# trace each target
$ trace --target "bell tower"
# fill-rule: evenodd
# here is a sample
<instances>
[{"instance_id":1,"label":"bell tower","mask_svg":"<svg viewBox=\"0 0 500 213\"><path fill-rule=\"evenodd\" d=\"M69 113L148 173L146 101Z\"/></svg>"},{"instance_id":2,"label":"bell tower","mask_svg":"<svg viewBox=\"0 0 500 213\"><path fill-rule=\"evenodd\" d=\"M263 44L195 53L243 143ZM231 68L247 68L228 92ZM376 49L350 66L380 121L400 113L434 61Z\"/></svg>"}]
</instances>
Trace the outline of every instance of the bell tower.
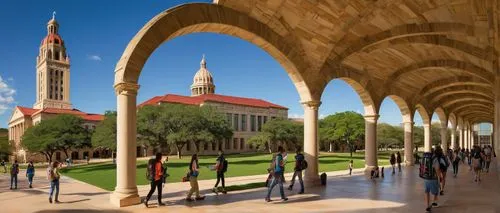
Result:
<instances>
[{"instance_id":1,"label":"bell tower","mask_svg":"<svg viewBox=\"0 0 500 213\"><path fill-rule=\"evenodd\" d=\"M50 108L73 109L70 100L70 61L65 49L64 41L58 33L59 25L55 18L55 13L54 11L52 18L47 24L47 34L41 42L36 64L36 102L33 107L36 109Z\"/></svg>"}]
</instances>

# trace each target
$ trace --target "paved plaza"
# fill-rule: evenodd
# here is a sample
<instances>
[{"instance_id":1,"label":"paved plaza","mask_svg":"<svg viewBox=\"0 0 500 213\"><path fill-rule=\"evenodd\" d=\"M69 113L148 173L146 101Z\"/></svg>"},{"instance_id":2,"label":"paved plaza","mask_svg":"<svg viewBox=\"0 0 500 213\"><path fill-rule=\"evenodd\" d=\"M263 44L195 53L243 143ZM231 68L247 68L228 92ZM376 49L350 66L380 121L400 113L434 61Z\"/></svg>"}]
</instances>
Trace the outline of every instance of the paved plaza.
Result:
<instances>
[{"instance_id":1,"label":"paved plaza","mask_svg":"<svg viewBox=\"0 0 500 213\"><path fill-rule=\"evenodd\" d=\"M2 211L11 213L22 212L163 212L167 211L186 212L275 212L283 211L294 212L424 212L422 179L418 178L417 167L404 168L404 173L392 176L386 168L386 175L384 179L370 180L364 177L359 171L353 176L340 175L345 172L334 172L329 175L339 175L329 178L326 188L319 187L306 191L306 194L300 195L295 192L286 191L290 201L284 202L276 201L269 203L264 202L265 188L233 192L218 196L208 192L215 180L200 181L200 187L207 196L206 200L190 203L186 203L183 199L188 188L188 183L174 183L166 185L163 196L167 206L158 208L156 204L156 197L152 197L150 209L140 205L132 206L118 209L109 203L110 192L66 177L62 178L61 185L60 204L49 204L47 199L48 185L44 176L46 171L39 169L33 189L27 189L26 177L20 176L19 189L14 191L8 190L9 185L8 175L1 173L0 178L0 204ZM495 171L484 176L483 181L479 184L472 182L472 177L467 168L462 166L458 178L447 177L448 183L445 196L440 197L440 206L432 212L476 212L487 213L500 212L500 194L498 190L498 175ZM227 184L231 185L262 181L262 176L252 176L248 177L227 178ZM139 186L139 193L143 198L147 193L149 186ZM273 195L276 200L280 197L276 188Z\"/></svg>"}]
</instances>

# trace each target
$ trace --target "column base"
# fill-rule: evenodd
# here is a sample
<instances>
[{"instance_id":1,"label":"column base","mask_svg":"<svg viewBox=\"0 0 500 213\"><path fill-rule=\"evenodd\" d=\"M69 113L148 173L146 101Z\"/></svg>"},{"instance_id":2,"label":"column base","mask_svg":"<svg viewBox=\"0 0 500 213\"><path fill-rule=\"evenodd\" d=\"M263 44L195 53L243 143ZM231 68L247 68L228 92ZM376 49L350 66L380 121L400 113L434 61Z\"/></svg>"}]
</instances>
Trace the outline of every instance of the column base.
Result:
<instances>
[{"instance_id":1,"label":"column base","mask_svg":"<svg viewBox=\"0 0 500 213\"><path fill-rule=\"evenodd\" d=\"M405 164L405 166L414 166L415 165L414 161L406 161Z\"/></svg>"},{"instance_id":2,"label":"column base","mask_svg":"<svg viewBox=\"0 0 500 213\"><path fill-rule=\"evenodd\" d=\"M310 188L315 187L322 186L321 183L321 181L319 175L318 176L314 176L304 177L303 181L306 188Z\"/></svg>"},{"instance_id":3,"label":"column base","mask_svg":"<svg viewBox=\"0 0 500 213\"><path fill-rule=\"evenodd\" d=\"M111 204L118 207L122 207L140 204L141 203L141 199L137 193L137 191L134 192L136 193L128 194L122 193L115 191L110 195L110 200Z\"/></svg>"}]
</instances>

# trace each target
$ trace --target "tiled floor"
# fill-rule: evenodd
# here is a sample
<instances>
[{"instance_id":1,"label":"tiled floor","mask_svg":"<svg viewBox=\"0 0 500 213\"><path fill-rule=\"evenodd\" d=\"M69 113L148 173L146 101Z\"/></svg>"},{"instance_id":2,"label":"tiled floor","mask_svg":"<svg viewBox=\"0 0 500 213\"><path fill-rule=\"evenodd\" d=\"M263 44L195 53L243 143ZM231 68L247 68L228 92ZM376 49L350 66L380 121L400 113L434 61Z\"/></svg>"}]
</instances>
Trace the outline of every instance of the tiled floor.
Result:
<instances>
[{"instance_id":1,"label":"tiled floor","mask_svg":"<svg viewBox=\"0 0 500 213\"><path fill-rule=\"evenodd\" d=\"M47 203L47 181L42 177L38 177L34 189L26 189L25 177L20 176L20 189L16 191L8 191L8 176L0 174L0 212L147 212L163 212L167 211L184 212L229 212L233 213L258 212L358 212L366 213L371 212L424 212L423 191L423 182L418 176L416 167L405 168L402 174L397 174L393 176L386 171L386 175L384 179L370 180L361 175L351 176L340 176L330 178L326 187L320 187L307 190L305 194L299 195L294 192L286 191L290 201L284 202L279 201L268 203L264 202L265 189L256 189L231 193L217 196L207 192L214 180L200 181L200 186L207 195L207 200L190 203L186 203L183 199L189 183L166 184L163 196L167 206L159 208L154 205L147 209L142 205L118 209L108 205L109 193L95 187L66 178L62 179L60 200L64 203L56 205ZM434 209L433 212L478 212L483 213L500 212L500 195L499 180L497 172L492 172L484 176L481 183L474 183L468 169L462 165L458 178L453 178L450 174L447 179L448 183L445 196L440 197L440 207ZM240 178L226 181L229 183L255 182L255 178ZM141 197L147 193L147 186L139 186ZM278 200L279 193L277 187L272 195Z\"/></svg>"}]
</instances>

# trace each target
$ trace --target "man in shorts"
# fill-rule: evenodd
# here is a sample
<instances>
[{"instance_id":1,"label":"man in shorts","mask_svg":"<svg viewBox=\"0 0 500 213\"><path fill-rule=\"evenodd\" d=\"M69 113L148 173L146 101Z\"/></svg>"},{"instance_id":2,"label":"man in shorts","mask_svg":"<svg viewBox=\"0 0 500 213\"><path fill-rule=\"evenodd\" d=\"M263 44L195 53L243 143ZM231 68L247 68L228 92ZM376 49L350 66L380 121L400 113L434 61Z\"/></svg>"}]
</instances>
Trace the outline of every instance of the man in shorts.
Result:
<instances>
[{"instance_id":1,"label":"man in shorts","mask_svg":"<svg viewBox=\"0 0 500 213\"><path fill-rule=\"evenodd\" d=\"M440 161L439 163L440 158L443 154L442 149L438 148L434 151L434 154L432 158L432 167L435 171L433 177L429 179L424 179L425 193L425 200L427 207L425 211L430 212L432 207L436 207L438 206L437 199L438 201L438 196L440 192L440 186L439 182L438 177L441 177ZM434 195L433 196L433 201L431 205L430 201L430 194Z\"/></svg>"}]
</instances>

